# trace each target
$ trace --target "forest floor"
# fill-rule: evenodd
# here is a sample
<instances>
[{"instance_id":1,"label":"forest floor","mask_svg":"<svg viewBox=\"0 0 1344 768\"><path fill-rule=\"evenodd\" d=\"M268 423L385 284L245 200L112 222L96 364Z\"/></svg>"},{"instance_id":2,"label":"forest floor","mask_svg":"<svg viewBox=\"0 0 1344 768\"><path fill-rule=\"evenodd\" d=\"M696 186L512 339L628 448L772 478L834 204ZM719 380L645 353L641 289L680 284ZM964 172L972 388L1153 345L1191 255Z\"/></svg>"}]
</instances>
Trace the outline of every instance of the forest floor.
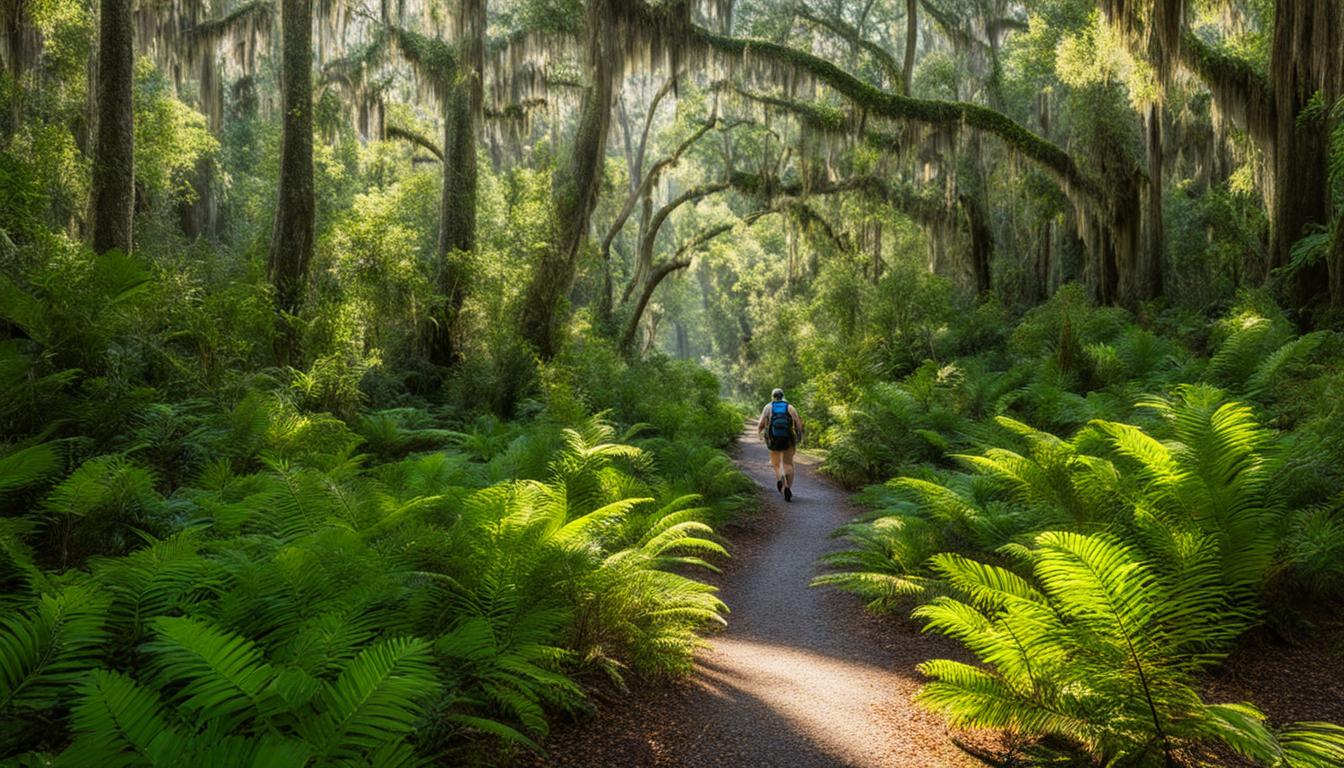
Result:
<instances>
[{"instance_id":1,"label":"forest floor","mask_svg":"<svg viewBox=\"0 0 1344 768\"><path fill-rule=\"evenodd\" d=\"M923 681L915 666L930 657L968 658L962 648L945 638L921 634L911 622L868 615L859 600L838 590L810 588L820 556L841 546L829 534L852 516L847 494L819 475L815 458L799 455L793 503L778 495L767 452L752 430L741 437L735 461L762 488L763 513L732 537L733 561L717 581L730 612L726 629L710 638L689 681L672 686L651 686L598 703L597 715L575 724L558 724L547 743L549 766L582 768L654 766L784 768L934 768L981 765L953 744L941 719L917 707L911 698Z\"/></svg>"}]
</instances>

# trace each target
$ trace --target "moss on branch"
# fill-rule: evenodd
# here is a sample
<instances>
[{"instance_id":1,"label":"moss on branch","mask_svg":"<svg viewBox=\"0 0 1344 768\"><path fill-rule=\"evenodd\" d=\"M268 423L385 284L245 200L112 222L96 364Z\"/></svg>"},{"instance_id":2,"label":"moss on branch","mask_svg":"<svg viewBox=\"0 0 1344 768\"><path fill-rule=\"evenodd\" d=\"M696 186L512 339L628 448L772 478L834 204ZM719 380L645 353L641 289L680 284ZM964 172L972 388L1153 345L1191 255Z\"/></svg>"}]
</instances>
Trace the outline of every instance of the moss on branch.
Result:
<instances>
[{"instance_id":1,"label":"moss on branch","mask_svg":"<svg viewBox=\"0 0 1344 768\"><path fill-rule=\"evenodd\" d=\"M873 114L895 120L948 129L969 128L991 134L1016 151L1039 165L1070 191L1081 193L1096 203L1104 203L1104 195L1097 185L1083 175L1072 158L1065 150L1034 133L1001 112L973 103L912 98L879 89L850 75L831 62L799 50L770 41L724 36L697 27L693 34L699 43L717 52L746 59L759 57L809 73L863 109Z\"/></svg>"},{"instance_id":2,"label":"moss on branch","mask_svg":"<svg viewBox=\"0 0 1344 768\"><path fill-rule=\"evenodd\" d=\"M386 138L391 139L399 139L420 147L430 152L437 160L442 161L444 157L442 149L430 139L422 134L409 128L393 125L388 125L385 130Z\"/></svg>"},{"instance_id":3,"label":"moss on branch","mask_svg":"<svg viewBox=\"0 0 1344 768\"><path fill-rule=\"evenodd\" d=\"M221 17L200 22L187 30L187 36L205 40L219 40L237 27L251 24L260 25L269 22L275 13L275 3L271 0L258 0L242 5Z\"/></svg>"},{"instance_id":4,"label":"moss on branch","mask_svg":"<svg viewBox=\"0 0 1344 768\"><path fill-rule=\"evenodd\" d=\"M452 46L444 41L423 35L414 31L395 25L389 25L387 29L401 54L423 75L438 86L445 87L451 83L457 72L457 56Z\"/></svg>"}]
</instances>

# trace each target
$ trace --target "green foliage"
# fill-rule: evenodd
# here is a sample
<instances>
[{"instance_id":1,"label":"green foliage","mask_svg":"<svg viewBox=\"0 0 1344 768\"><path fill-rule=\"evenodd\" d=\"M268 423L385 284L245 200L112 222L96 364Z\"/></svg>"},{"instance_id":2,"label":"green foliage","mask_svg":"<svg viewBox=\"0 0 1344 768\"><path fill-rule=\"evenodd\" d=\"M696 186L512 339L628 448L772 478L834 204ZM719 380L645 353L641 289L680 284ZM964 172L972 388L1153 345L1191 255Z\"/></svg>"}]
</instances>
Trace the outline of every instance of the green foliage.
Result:
<instances>
[{"instance_id":1,"label":"green foliage","mask_svg":"<svg viewBox=\"0 0 1344 768\"><path fill-rule=\"evenodd\" d=\"M205 116L177 99L173 94L171 84L149 59L143 58L136 63L135 102L135 170L136 180L149 204L166 208L178 202L193 203L199 194L192 184L192 176L201 162L213 162L213 155L219 150L219 142L207 130Z\"/></svg>"},{"instance_id":2,"label":"green foliage","mask_svg":"<svg viewBox=\"0 0 1344 768\"><path fill-rule=\"evenodd\" d=\"M1302 723L1275 733L1258 710L1249 704L1208 705L1196 690L1197 673L1219 657L1211 654L1244 627L1246 616L1227 610L1216 560L1171 572L1107 536L1065 532L1040 533L1019 556L1031 565L1031 581L1004 569L951 554L934 557L934 568L961 598L939 597L915 611L931 630L960 639L988 669L948 660L926 661L920 669L934 679L919 692L919 700L958 727L992 727L1035 737L1053 737L1068 742L1098 761L1145 765L1169 764L1176 749L1212 739L1265 764L1328 765L1344 747L1344 729L1324 723ZM1296 733L1316 736L1302 741Z\"/></svg>"},{"instance_id":3,"label":"green foliage","mask_svg":"<svg viewBox=\"0 0 1344 768\"><path fill-rule=\"evenodd\" d=\"M1332 414L1293 406L1335 386L1339 347L1332 332L1296 335L1270 300L1249 293L1209 328L1207 362L1171 336L1134 326L1123 312L1095 309L1079 294L1064 290L1018 323L1006 350L938 367L930 362L900 382L869 385L835 439L826 466L848 482L889 473L904 475L863 493L868 512L837 532L850 546L826 558L830 571L813 582L856 592L876 611L913 610L930 628L962 642L985 666L935 659L921 668L933 678L918 698L957 727L996 727L1028 738L1041 755L1067 747L1098 761L1145 765L1214 741L1261 764L1328 765L1344 744L1337 726L1314 723L1275 728L1250 704L1206 704L1199 694L1202 677L1264 619L1289 627L1309 596L1334 601L1344 583L1331 559L1343 544L1336 502L1344 481L1328 467L1341 453ZM1067 440L1028 423L1068 428ZM1296 753L1296 732L1313 734Z\"/></svg>"},{"instance_id":4,"label":"green foliage","mask_svg":"<svg viewBox=\"0 0 1344 768\"><path fill-rule=\"evenodd\" d=\"M225 414L189 404L148 408L133 455L96 455L50 486L63 469L50 443L6 455L8 497L41 496L27 516L0 518L0 577L22 589L5 601L16 610L0 632L5 754L54 753L57 764L166 764L185 755L230 766L240 759L298 765L415 764L426 754L468 756L496 741L536 750L553 711L582 708L584 674L660 676L687 672L702 630L722 623L723 603L690 573L726 553L707 521L726 519L747 482L696 432L647 439L647 452L597 417L566 423L559 412L580 413L557 401L529 426L482 418L470 432L446 428L445 415L407 408L362 414L353 430L330 415L306 412L278 397L253 394ZM196 468L161 497L155 474L197 453ZM38 567L54 554L90 570L58 576ZM714 393L712 380L690 376L685 397ZM353 451L363 442L384 462L370 466ZM73 583L52 595L37 592L56 580ZM29 730L38 718L59 724L56 729ZM622 366L616 377L653 375Z\"/></svg>"}]
</instances>

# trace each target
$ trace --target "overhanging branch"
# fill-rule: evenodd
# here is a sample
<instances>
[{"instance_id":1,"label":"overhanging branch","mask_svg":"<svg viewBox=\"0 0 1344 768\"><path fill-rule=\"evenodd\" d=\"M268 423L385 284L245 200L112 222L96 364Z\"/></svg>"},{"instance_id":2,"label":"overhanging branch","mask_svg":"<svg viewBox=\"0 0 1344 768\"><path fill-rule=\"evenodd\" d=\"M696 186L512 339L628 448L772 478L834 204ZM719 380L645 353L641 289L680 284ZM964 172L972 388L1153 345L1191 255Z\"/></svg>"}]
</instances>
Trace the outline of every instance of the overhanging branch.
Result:
<instances>
[{"instance_id":1,"label":"overhanging branch","mask_svg":"<svg viewBox=\"0 0 1344 768\"><path fill-rule=\"evenodd\" d=\"M831 62L793 48L768 41L724 36L695 27L692 35L699 43L721 53L743 58L760 57L804 71L819 79L864 110L884 118L952 130L969 128L991 134L1025 157L1035 162L1069 191L1083 195L1098 205L1106 203L1104 194L1092 181L1083 175L1072 158L1065 150L1037 135L1001 112L982 106L965 102L918 99L881 90L850 75Z\"/></svg>"}]
</instances>

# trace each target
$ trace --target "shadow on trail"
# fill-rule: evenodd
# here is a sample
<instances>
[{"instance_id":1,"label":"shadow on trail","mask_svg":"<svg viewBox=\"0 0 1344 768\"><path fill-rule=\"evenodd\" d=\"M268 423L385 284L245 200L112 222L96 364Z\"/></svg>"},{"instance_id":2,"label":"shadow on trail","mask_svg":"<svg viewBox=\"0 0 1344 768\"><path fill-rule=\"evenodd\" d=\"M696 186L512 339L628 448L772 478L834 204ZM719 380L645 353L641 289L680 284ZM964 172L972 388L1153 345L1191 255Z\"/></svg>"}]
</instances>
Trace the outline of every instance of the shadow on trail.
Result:
<instances>
[{"instance_id":1,"label":"shadow on trail","mask_svg":"<svg viewBox=\"0 0 1344 768\"><path fill-rule=\"evenodd\" d=\"M697 658L695 675L689 683L620 700L587 722L558 730L548 744L551 766L735 766L758 768L862 768L964 766L977 764L949 742L940 719L917 708L910 699L923 681L914 667L923 660L956 652L946 639L922 635L907 626L866 616L854 596L809 586L821 556L842 546L829 533L849 519L848 495L816 474L816 460L802 456L796 465L795 500L788 504L777 492L766 450L750 428L739 441L738 466L759 485L767 510L735 569L722 582L721 596L731 609L726 630L710 638L708 646Z\"/></svg>"}]
</instances>

